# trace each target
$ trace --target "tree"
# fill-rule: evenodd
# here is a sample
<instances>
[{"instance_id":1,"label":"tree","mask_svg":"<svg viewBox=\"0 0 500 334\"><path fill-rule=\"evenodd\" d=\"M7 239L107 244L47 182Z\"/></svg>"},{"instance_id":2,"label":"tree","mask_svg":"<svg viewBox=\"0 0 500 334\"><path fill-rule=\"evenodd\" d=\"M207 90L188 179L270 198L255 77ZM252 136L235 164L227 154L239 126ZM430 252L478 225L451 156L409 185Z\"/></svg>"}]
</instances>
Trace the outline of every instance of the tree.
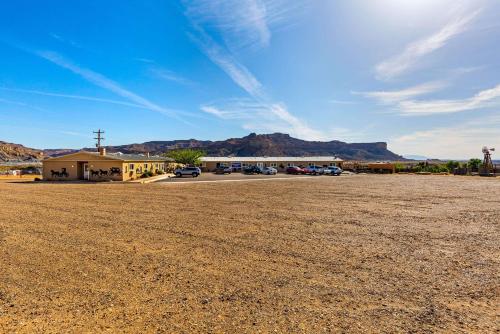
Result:
<instances>
[{"instance_id":1,"label":"tree","mask_svg":"<svg viewBox=\"0 0 500 334\"><path fill-rule=\"evenodd\" d=\"M200 164L201 160L200 158L204 156L205 152L201 150L191 149L175 149L177 150L173 150L166 153L166 156L175 160L175 162L187 165L191 165L195 166Z\"/></svg>"},{"instance_id":2,"label":"tree","mask_svg":"<svg viewBox=\"0 0 500 334\"><path fill-rule=\"evenodd\" d=\"M482 160L475 158L473 158L469 160L467 164L467 167L472 170L478 170L482 163Z\"/></svg>"},{"instance_id":3,"label":"tree","mask_svg":"<svg viewBox=\"0 0 500 334\"><path fill-rule=\"evenodd\" d=\"M446 163L446 168L447 166L448 170L452 172L455 168L459 168L460 167L460 163L457 161L456 161L451 160Z\"/></svg>"}]
</instances>

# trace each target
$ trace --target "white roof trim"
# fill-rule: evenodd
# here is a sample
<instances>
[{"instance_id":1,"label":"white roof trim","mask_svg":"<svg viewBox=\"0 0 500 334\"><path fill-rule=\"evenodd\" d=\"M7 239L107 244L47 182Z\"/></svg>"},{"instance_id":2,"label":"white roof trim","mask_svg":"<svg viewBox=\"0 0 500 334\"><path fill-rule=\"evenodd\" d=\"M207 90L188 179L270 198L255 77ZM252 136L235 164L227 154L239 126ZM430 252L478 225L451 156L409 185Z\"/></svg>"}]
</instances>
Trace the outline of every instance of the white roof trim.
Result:
<instances>
[{"instance_id":1,"label":"white roof trim","mask_svg":"<svg viewBox=\"0 0 500 334\"><path fill-rule=\"evenodd\" d=\"M343 160L339 158L332 156L313 156L309 157L202 157L201 160L203 162L342 162Z\"/></svg>"}]
</instances>

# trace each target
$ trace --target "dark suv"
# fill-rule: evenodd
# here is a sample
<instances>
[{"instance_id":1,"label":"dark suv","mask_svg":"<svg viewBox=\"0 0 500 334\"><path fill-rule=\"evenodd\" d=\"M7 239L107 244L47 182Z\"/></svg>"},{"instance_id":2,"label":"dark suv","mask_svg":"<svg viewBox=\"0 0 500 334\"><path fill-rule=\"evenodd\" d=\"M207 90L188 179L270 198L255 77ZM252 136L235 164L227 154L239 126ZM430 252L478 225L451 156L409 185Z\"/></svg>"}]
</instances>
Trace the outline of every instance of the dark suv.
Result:
<instances>
[{"instance_id":1,"label":"dark suv","mask_svg":"<svg viewBox=\"0 0 500 334\"><path fill-rule=\"evenodd\" d=\"M261 168L257 166L249 166L243 170L245 174L261 174L262 172Z\"/></svg>"},{"instance_id":2,"label":"dark suv","mask_svg":"<svg viewBox=\"0 0 500 334\"><path fill-rule=\"evenodd\" d=\"M219 166L221 167L217 167L214 171L215 174L230 174L232 173L232 169L231 167Z\"/></svg>"}]
</instances>

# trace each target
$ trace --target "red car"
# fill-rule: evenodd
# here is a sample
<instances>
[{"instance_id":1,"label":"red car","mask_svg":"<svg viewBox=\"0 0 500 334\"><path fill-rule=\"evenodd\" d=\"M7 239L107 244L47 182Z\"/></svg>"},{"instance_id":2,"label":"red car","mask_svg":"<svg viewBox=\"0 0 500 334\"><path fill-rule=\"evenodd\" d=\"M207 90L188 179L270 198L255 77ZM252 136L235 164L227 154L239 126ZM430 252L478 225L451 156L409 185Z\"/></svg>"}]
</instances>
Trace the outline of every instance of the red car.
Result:
<instances>
[{"instance_id":1,"label":"red car","mask_svg":"<svg viewBox=\"0 0 500 334\"><path fill-rule=\"evenodd\" d=\"M291 166L286 168L286 173L289 174L303 174L304 172L305 171L301 168L296 166Z\"/></svg>"}]
</instances>

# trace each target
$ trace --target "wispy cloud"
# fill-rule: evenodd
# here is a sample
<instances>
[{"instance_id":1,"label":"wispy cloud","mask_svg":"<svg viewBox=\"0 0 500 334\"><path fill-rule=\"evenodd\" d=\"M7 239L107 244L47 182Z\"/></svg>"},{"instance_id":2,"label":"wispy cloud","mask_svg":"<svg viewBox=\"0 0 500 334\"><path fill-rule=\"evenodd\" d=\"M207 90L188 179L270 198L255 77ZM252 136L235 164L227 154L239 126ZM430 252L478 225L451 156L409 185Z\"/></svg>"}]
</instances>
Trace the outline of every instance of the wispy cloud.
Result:
<instances>
[{"instance_id":1,"label":"wispy cloud","mask_svg":"<svg viewBox=\"0 0 500 334\"><path fill-rule=\"evenodd\" d=\"M172 71L162 68L158 67L150 67L149 72L154 76L161 79L174 82L183 85L194 85L195 83L191 80L183 77L177 74Z\"/></svg>"},{"instance_id":2,"label":"wispy cloud","mask_svg":"<svg viewBox=\"0 0 500 334\"><path fill-rule=\"evenodd\" d=\"M122 87L117 83L101 74L89 69L81 67L56 52L48 51L37 51L35 54L47 60L80 76L84 79L93 84L114 93L135 103L141 105L147 109L178 119L178 114L182 112L175 110L162 107L150 101L145 98Z\"/></svg>"},{"instance_id":3,"label":"wispy cloud","mask_svg":"<svg viewBox=\"0 0 500 334\"><path fill-rule=\"evenodd\" d=\"M244 124L243 127L247 128L251 127L257 130L288 132L301 138L310 139L316 139L322 136L317 131L312 129L299 119L288 112L284 103L277 103L271 100L267 95L264 87L252 73L243 65L236 60L229 52L219 45L207 34L203 30L199 29L199 34L200 38L194 38L202 51L206 54L208 58L222 70L240 87L255 100L250 104L246 103L243 105L233 105L240 119L244 118L243 114L252 113L258 117L264 115L274 115L274 122L266 124L261 120L254 118L253 122ZM202 110L222 118L227 118L231 113L231 108L212 106L202 106Z\"/></svg>"},{"instance_id":4,"label":"wispy cloud","mask_svg":"<svg viewBox=\"0 0 500 334\"><path fill-rule=\"evenodd\" d=\"M252 73L224 48L214 41L201 27L197 29L198 34L197 37L191 34L192 38L209 59L221 69L240 87L253 97L263 98L264 97L262 84L258 81Z\"/></svg>"},{"instance_id":5,"label":"wispy cloud","mask_svg":"<svg viewBox=\"0 0 500 334\"><path fill-rule=\"evenodd\" d=\"M15 105L32 109L39 111L45 111L45 110L36 106L31 105L23 102L15 101L8 99L0 98L0 103L10 104L11 105Z\"/></svg>"},{"instance_id":6,"label":"wispy cloud","mask_svg":"<svg viewBox=\"0 0 500 334\"><path fill-rule=\"evenodd\" d=\"M466 159L481 156L481 149L484 145L491 147L500 147L500 143L498 135L500 131L500 117L488 117L484 119L470 122L464 124L418 131L408 134L390 139L389 142L389 149L406 154L415 154L437 158Z\"/></svg>"},{"instance_id":7,"label":"wispy cloud","mask_svg":"<svg viewBox=\"0 0 500 334\"><path fill-rule=\"evenodd\" d=\"M377 78L383 80L388 80L396 77L404 73L411 71L421 58L445 46L448 41L454 37L466 31L472 22L479 14L481 10L477 10L465 15L459 15L449 22L437 32L427 37L409 44L403 52L385 61L378 64L375 68Z\"/></svg>"},{"instance_id":8,"label":"wispy cloud","mask_svg":"<svg viewBox=\"0 0 500 334\"><path fill-rule=\"evenodd\" d=\"M423 115L436 114L453 113L486 108L494 106L500 106L500 85L495 86L497 87L481 91L470 98L450 100L436 100L418 101L414 100L402 101L398 103L397 107L400 113L404 115Z\"/></svg>"},{"instance_id":9,"label":"wispy cloud","mask_svg":"<svg viewBox=\"0 0 500 334\"><path fill-rule=\"evenodd\" d=\"M297 137L312 140L323 140L327 137L322 133L311 128L305 123L287 111L286 106L282 103L261 103L251 98L229 99L224 101L220 101L215 104L210 104L202 105L200 109L206 113L225 120L237 120L242 122L242 128L253 131L262 132L284 132Z\"/></svg>"},{"instance_id":10,"label":"wispy cloud","mask_svg":"<svg viewBox=\"0 0 500 334\"><path fill-rule=\"evenodd\" d=\"M362 93L352 92L355 94L359 94L366 97L371 98L378 100L381 104L390 104L405 100L416 97L436 92L442 89L447 86L447 83L443 81L434 81L411 87L400 90L386 91L360 92Z\"/></svg>"},{"instance_id":11,"label":"wispy cloud","mask_svg":"<svg viewBox=\"0 0 500 334\"><path fill-rule=\"evenodd\" d=\"M51 33L50 36L60 42L66 44L70 45L76 48L82 49L83 47L78 43L70 39L63 38L63 37L57 34L53 33Z\"/></svg>"},{"instance_id":12,"label":"wispy cloud","mask_svg":"<svg viewBox=\"0 0 500 334\"><path fill-rule=\"evenodd\" d=\"M306 2L302 0L286 1L288 0L195 0L193 1L185 1L186 14L194 24L218 30L227 46L232 50L248 47L265 47L269 45L272 35L272 27L285 25L294 20L297 15L303 11Z\"/></svg>"},{"instance_id":13,"label":"wispy cloud","mask_svg":"<svg viewBox=\"0 0 500 334\"><path fill-rule=\"evenodd\" d=\"M83 100L113 104L126 106L135 108L148 109L148 108L142 105L122 101L100 98L87 96L66 94L47 92L35 90L16 89L12 88L0 87L0 90L23 93L40 95L42 96L59 97L72 99Z\"/></svg>"},{"instance_id":14,"label":"wispy cloud","mask_svg":"<svg viewBox=\"0 0 500 334\"><path fill-rule=\"evenodd\" d=\"M206 32L202 25L210 25L216 27L225 37L225 41L231 35L244 35L256 33L264 42L268 41L267 31L268 31L267 23L279 19L283 12L278 11L277 1L244 0L240 1L201 0L187 6L187 17L191 20L194 31L190 36L200 49L210 60L230 77L232 81L249 95L250 99L237 99L227 100L221 104L207 104L200 107L202 111L223 119L244 120L242 128L260 131L272 131L287 132L298 137L306 139L317 139L325 137L319 132L309 127L306 123L295 116L288 111L285 103L273 101L268 95L265 88L262 84L247 67L240 63L228 48L216 42L213 37ZM281 2L286 9L285 3Z\"/></svg>"}]
</instances>

